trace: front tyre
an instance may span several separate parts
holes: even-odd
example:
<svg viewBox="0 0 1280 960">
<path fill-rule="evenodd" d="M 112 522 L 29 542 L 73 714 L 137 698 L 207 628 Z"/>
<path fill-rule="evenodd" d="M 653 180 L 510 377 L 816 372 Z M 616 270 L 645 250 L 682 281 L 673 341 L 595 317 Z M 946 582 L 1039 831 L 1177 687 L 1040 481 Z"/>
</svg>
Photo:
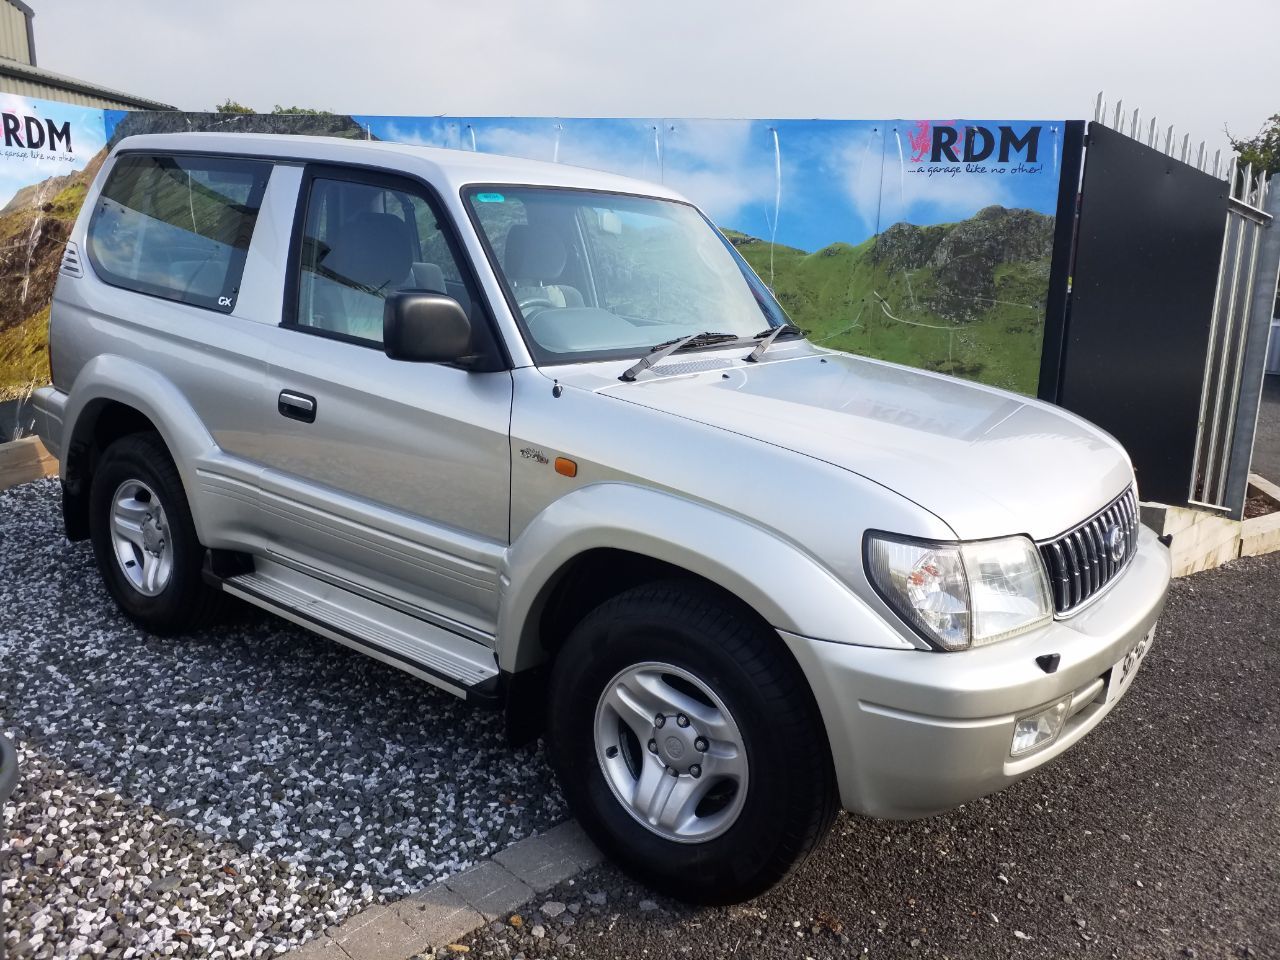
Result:
<svg viewBox="0 0 1280 960">
<path fill-rule="evenodd" d="M 654 889 L 685 901 L 712 904 L 737 903 L 769 889 L 803 860 L 823 837 L 837 809 L 834 778 L 825 731 L 803 674 L 772 631 L 729 598 L 694 582 L 672 581 L 634 588 L 602 604 L 575 628 L 557 658 L 551 679 L 549 729 L 551 759 L 568 800 L 590 837 L 619 864 Z"/>
<path fill-rule="evenodd" d="M 93 476 L 90 491 L 90 536 L 103 581 L 122 612 L 143 629 L 162 636 L 178 633 L 207 621 L 215 610 L 220 596 L 202 581 L 203 549 L 199 542 L 178 471 L 166 447 L 156 434 L 131 434 L 112 443 L 103 454 Z"/>
</svg>

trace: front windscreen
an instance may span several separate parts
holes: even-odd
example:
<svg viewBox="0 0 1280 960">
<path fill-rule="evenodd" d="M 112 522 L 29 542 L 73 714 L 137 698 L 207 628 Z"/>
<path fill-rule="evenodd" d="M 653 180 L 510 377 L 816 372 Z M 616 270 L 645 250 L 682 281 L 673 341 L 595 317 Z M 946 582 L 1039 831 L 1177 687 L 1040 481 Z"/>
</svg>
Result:
<svg viewBox="0 0 1280 960">
<path fill-rule="evenodd" d="M 488 245 L 496 271 L 507 289 L 537 360 L 544 363 L 638 355 L 656 344 L 699 333 L 722 333 L 749 338 L 786 321 L 784 313 L 770 293 L 734 251 L 731 245 L 695 208 L 680 202 L 637 196 L 555 188 L 498 186 L 474 188 L 466 193 L 473 217 Z"/>
</svg>

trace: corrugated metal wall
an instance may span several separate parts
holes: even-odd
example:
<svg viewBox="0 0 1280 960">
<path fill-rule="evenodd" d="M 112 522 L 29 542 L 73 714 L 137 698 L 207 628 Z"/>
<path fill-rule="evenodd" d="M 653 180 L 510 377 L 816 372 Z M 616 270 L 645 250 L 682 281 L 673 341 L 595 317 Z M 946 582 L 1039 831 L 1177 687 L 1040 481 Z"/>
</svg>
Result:
<svg viewBox="0 0 1280 960">
<path fill-rule="evenodd" d="M 4 57 L 28 64 L 31 64 L 31 53 L 29 49 L 26 19 L 21 10 L 4 0 L 0 0 L 0 57 Z"/>
<path fill-rule="evenodd" d="M 95 85 L 39 69 L 32 61 L 31 39 L 28 21 L 23 9 L 12 0 L 0 0 L 0 94 L 10 94 L 38 99 L 54 100 L 77 105 L 107 109 L 172 109 L 165 105 L 140 98 L 128 99 L 129 95 L 117 91 L 103 90 Z"/>
<path fill-rule="evenodd" d="M 35 98 L 53 100 L 85 106 L 112 109 L 137 109 L 136 106 L 119 101 L 88 95 L 72 90 L 8 76 L 0 75 L 0 93 L 8 93 Z"/>
</svg>

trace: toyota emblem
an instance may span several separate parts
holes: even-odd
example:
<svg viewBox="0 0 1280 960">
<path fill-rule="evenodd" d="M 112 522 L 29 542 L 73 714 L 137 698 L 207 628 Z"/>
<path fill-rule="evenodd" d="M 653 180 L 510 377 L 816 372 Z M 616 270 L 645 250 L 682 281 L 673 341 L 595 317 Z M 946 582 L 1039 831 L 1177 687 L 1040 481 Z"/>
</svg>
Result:
<svg viewBox="0 0 1280 960">
<path fill-rule="evenodd" d="M 1109 557 L 1113 563 L 1118 564 L 1122 562 L 1126 554 L 1128 545 L 1128 533 L 1122 526 L 1115 524 L 1106 531 L 1105 542 Z"/>
</svg>

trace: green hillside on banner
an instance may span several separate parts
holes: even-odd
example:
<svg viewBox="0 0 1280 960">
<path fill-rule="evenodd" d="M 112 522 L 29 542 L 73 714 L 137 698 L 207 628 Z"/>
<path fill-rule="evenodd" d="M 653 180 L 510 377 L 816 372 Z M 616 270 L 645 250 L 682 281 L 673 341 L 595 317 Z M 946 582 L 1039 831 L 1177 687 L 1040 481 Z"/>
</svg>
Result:
<svg viewBox="0 0 1280 960">
<path fill-rule="evenodd" d="M 810 253 L 730 230 L 724 233 L 776 294 L 794 321 L 824 346 L 963 377 L 1032 395 L 1037 389 L 1054 218 L 1031 211 L 992 206 L 961 222 L 922 227 L 900 223 L 858 245 L 836 243 Z"/>
</svg>

